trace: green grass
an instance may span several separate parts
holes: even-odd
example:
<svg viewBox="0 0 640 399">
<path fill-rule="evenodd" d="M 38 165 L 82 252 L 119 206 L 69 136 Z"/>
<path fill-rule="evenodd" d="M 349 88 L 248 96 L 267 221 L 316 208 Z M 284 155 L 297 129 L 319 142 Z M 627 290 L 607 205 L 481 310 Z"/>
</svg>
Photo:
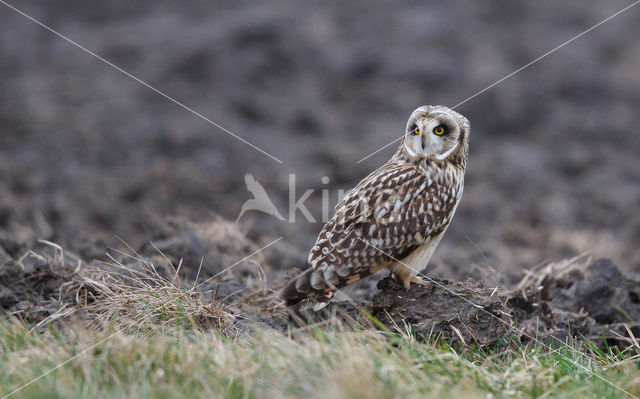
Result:
<svg viewBox="0 0 640 399">
<path fill-rule="evenodd" d="M 619 398 L 629 394 L 640 397 L 640 347 L 631 347 L 623 351 L 608 347 L 603 351 L 592 342 L 576 339 L 566 345 L 523 345 L 514 339 L 505 339 L 493 348 L 463 347 L 431 338 L 419 339 L 410 331 L 392 332 L 369 314 L 363 313 L 361 321 L 371 327 L 350 328 L 339 324 L 325 324 L 321 327 L 292 328 L 289 334 L 257 328 L 249 334 L 236 325 L 236 316 L 222 303 L 204 301 L 200 294 L 179 280 L 177 270 L 172 281 L 161 278 L 150 265 L 148 274 L 86 274 L 78 288 L 78 295 L 83 298 L 81 287 L 92 287 L 92 302 L 78 305 L 84 316 L 77 324 L 53 324 L 46 330 L 29 330 L 23 323 L 0 319 L 0 399 L 27 384 L 11 397 L 16 398 L 154 398 L 196 397 L 263 398 L 389 398 L 393 397 L 460 398 Z"/>
<path fill-rule="evenodd" d="M 640 374 L 635 350 L 602 352 L 581 341 L 571 343 L 568 347 L 555 351 L 539 346 L 524 346 L 510 341 L 492 349 L 471 348 L 459 350 L 443 342 L 421 343 L 409 334 L 391 334 L 374 331 L 307 330 L 298 332 L 291 338 L 273 331 L 263 331 L 235 340 L 186 326 L 179 326 L 156 331 L 119 333 L 16 393 L 15 398 L 156 397 L 160 398 L 191 397 L 265 398 L 280 397 L 374 398 L 403 397 L 460 397 L 467 398 L 508 397 L 617 398 L 626 396 L 614 384 L 634 395 L 640 395 Z M 112 334 L 108 331 L 94 332 L 81 328 L 50 329 L 44 333 L 29 332 L 21 323 L 2 321 L 0 325 L 0 398 Z M 612 383 L 607 382 L 590 373 L 595 373 Z"/>
</svg>

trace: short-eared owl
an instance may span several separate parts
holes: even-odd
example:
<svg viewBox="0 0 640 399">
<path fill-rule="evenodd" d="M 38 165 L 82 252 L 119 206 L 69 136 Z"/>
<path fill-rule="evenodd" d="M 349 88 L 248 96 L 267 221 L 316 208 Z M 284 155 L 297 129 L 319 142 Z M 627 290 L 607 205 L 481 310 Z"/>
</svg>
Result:
<svg viewBox="0 0 640 399">
<path fill-rule="evenodd" d="M 416 274 L 424 270 L 450 222 L 461 198 L 468 153 L 470 125 L 465 117 L 444 106 L 423 106 L 413 112 L 408 121 L 402 144 L 390 160 L 362 180 L 336 207 L 335 215 L 323 228 L 307 259 L 311 268 L 290 281 L 279 294 L 289 304 L 294 304 L 306 298 L 314 297 L 320 302 L 326 302 L 333 296 L 334 290 L 355 282 L 385 268 L 404 282 L 405 287 L 409 288 L 411 282 L 425 284 Z"/>
</svg>

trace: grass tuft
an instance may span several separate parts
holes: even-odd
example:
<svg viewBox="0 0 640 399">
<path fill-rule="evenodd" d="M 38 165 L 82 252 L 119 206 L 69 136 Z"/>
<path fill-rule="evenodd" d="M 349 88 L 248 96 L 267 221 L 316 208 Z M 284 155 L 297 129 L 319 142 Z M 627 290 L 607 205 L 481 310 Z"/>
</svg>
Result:
<svg viewBox="0 0 640 399">
<path fill-rule="evenodd" d="M 109 270 L 105 268 L 83 273 L 84 285 L 91 288 L 94 293 L 94 301 L 85 308 L 92 317 L 97 327 L 103 328 L 108 326 L 129 332 L 136 332 L 152 330 L 160 332 L 167 328 L 184 328 L 205 331 L 216 331 L 228 337 L 236 337 L 239 333 L 237 318 L 226 304 L 214 297 L 206 301 L 203 293 L 184 283 L 179 275 L 180 265 L 175 269 L 167 259 L 171 275 L 167 276 L 160 273 L 153 261 L 134 254 L 138 267 L 134 269 L 123 265 L 113 258 Z"/>
</svg>

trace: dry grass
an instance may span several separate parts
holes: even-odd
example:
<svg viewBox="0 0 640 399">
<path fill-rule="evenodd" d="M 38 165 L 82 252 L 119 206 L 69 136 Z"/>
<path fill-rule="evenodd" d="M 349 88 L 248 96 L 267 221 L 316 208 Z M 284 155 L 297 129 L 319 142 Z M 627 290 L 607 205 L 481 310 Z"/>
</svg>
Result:
<svg viewBox="0 0 640 399">
<path fill-rule="evenodd" d="M 132 251 L 128 256 L 136 260 L 139 267 L 135 270 L 122 264 L 113 257 L 109 264 L 96 270 L 87 269 L 82 273 L 83 287 L 88 288 L 93 292 L 93 299 L 85 308 L 93 320 L 95 326 L 101 328 L 108 326 L 121 330 L 138 332 L 150 329 L 161 331 L 168 327 L 184 326 L 203 331 L 214 330 L 232 338 L 238 335 L 237 317 L 222 301 L 218 301 L 215 292 L 210 300 L 205 300 L 203 293 L 187 285 L 180 277 L 181 264 L 175 268 L 168 259 L 163 258 L 172 274 L 168 277 L 160 274 L 152 260 L 145 258 Z"/>
</svg>

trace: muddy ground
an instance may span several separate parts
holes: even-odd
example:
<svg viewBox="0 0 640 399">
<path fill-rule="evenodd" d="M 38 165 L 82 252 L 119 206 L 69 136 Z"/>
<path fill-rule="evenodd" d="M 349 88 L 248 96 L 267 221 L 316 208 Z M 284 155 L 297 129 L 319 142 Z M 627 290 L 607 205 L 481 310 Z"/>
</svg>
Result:
<svg viewBox="0 0 640 399">
<path fill-rule="evenodd" d="M 184 278 L 204 281 L 281 236 L 280 241 L 204 285 L 232 296 L 260 275 L 271 289 L 302 267 L 322 223 L 309 223 L 298 211 L 295 223 L 249 211 L 237 226 L 220 220 L 235 220 L 243 202 L 249 198 L 243 175 L 250 172 L 265 188 L 282 214 L 287 216 L 290 174 L 295 174 L 296 200 L 308 189 L 315 189 L 306 204 L 314 218 L 321 219 L 323 188 L 335 204 L 338 189 L 348 189 L 394 153 L 393 145 L 358 164 L 359 160 L 398 137 L 412 108 L 427 103 L 454 105 L 627 5 L 623 1 L 585 5 L 574 0 L 560 3 L 432 2 L 278 2 L 267 6 L 241 1 L 212 4 L 195 1 L 153 3 L 61 1 L 42 2 L 20 1 L 22 10 L 280 159 L 282 165 L 223 132 L 7 8 L 0 5 L 0 305 L 6 310 L 38 321 L 65 305 L 63 285 L 77 268 L 96 267 L 110 261 L 105 252 L 135 268 L 135 262 L 118 252 L 132 249 L 162 265 L 162 253 L 177 264 L 182 258 Z M 585 329 L 626 321 L 607 307 L 613 302 L 636 320 L 637 289 L 630 283 L 640 268 L 640 137 L 637 133 L 637 110 L 640 105 L 640 13 L 627 12 L 457 108 L 472 122 L 471 153 L 463 201 L 427 272 L 441 280 L 526 326 L 565 311 L 579 314 Z M 579 275 L 550 280 L 523 305 L 517 304 L 515 291 L 526 273 L 584 252 L 616 263 L 589 263 Z M 424 332 L 439 324 L 424 313 L 406 314 L 388 295 L 404 295 L 386 280 L 380 293 L 373 279 L 349 293 L 379 316 L 386 307 L 393 320 L 405 314 Z M 446 300 L 446 291 L 411 291 L 429 311 Z M 603 281 L 609 282 L 594 294 L 604 303 L 569 302 Z M 64 268 L 50 266 L 56 249 L 37 240 L 47 240 L 65 249 Z M 455 325 L 464 340 L 474 336 L 460 323 Z M 550 321 L 550 334 L 566 322 Z M 551 310 L 526 310 L 534 303 Z M 484 295 L 497 286 L 501 287 L 492 298 Z M 618 281 L 629 281 L 624 292 Z"/>
</svg>

